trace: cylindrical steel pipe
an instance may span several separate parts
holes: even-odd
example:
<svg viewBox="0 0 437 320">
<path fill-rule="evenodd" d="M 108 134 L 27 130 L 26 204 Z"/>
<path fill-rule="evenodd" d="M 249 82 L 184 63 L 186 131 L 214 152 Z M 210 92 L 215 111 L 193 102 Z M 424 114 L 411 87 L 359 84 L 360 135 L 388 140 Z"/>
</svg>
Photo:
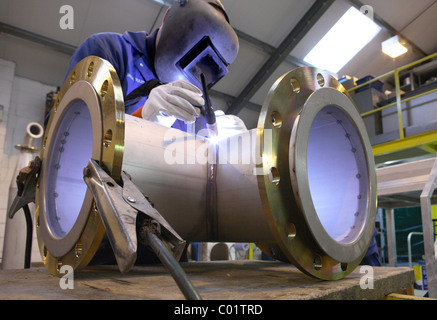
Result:
<svg viewBox="0 0 437 320">
<path fill-rule="evenodd" d="M 257 177 L 254 173 L 257 167 L 253 160 L 256 146 L 256 130 L 251 130 L 236 136 L 221 140 L 215 144 L 199 136 L 191 135 L 176 129 L 169 129 L 149 121 L 126 115 L 125 120 L 125 139 L 123 169 L 151 200 L 157 209 L 180 235 L 184 239 L 190 242 L 261 242 L 274 240 L 266 221 L 258 189 Z M 207 212 L 207 198 L 214 196 L 207 193 L 207 176 L 208 166 L 215 163 L 217 167 L 215 182 L 217 186 L 217 205 L 214 212 Z"/>
<path fill-rule="evenodd" d="M 105 60 L 90 56 L 77 65 L 62 88 L 48 125 L 41 156 L 43 161 L 37 193 L 37 232 L 41 251 L 46 267 L 56 275 L 61 265 L 68 264 L 78 269 L 86 265 L 97 251 L 105 232 L 90 193 L 82 179 L 82 171 L 91 157 L 99 161 L 117 182 L 123 169 L 131 176 L 133 181 L 151 200 L 156 208 L 182 238 L 189 242 L 256 242 L 263 251 L 277 259 L 293 263 L 303 272 L 321 279 L 340 279 L 352 272 L 364 255 L 372 237 L 376 212 L 376 177 L 372 151 L 363 122 L 354 104 L 341 85 L 330 75 L 313 68 L 300 68 L 287 73 L 274 84 L 264 104 L 257 128 L 219 141 L 211 141 L 125 114 L 120 86 L 115 70 Z"/>
</svg>

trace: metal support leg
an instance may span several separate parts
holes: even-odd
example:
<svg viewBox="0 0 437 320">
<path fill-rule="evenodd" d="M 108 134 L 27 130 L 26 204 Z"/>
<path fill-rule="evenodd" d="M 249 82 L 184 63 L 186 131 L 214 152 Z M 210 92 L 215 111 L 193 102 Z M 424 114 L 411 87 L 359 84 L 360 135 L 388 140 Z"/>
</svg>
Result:
<svg viewBox="0 0 437 320">
<path fill-rule="evenodd" d="M 423 230 L 425 253 L 426 268 L 428 279 L 428 293 L 430 298 L 437 298 L 437 273 L 435 260 L 434 237 L 434 233 L 432 221 L 431 202 L 431 198 L 437 183 L 437 161 L 436 161 L 431 171 L 428 181 L 425 186 L 420 197 Z"/>
<path fill-rule="evenodd" d="M 394 209 L 386 209 L 386 218 L 387 238 L 388 258 L 390 266 L 395 267 L 397 262 L 396 242 L 395 233 L 395 232 Z"/>
<path fill-rule="evenodd" d="M 430 298 L 437 298 L 437 276 L 435 260 L 434 240 L 431 221 L 430 219 L 431 211 L 431 204 L 429 198 L 421 197 L 421 203 L 422 219 L 424 240 L 425 254 L 425 258 L 428 281 L 428 289 Z"/>
<path fill-rule="evenodd" d="M 412 236 L 417 235 L 423 235 L 423 233 L 421 232 L 412 232 L 408 235 L 407 239 L 408 255 L 409 267 L 413 267 L 412 261 L 412 257 L 411 240 Z"/>
</svg>

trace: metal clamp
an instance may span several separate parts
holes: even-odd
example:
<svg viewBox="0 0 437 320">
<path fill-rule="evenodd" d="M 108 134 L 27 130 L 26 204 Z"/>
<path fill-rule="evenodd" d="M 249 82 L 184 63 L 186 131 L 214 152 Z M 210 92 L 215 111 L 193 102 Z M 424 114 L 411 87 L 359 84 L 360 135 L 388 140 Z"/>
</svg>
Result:
<svg viewBox="0 0 437 320">
<path fill-rule="evenodd" d="M 25 259 L 24 268 L 30 268 L 31 262 L 31 254 L 33 231 L 33 225 L 31 213 L 28 204 L 35 201 L 35 196 L 36 186 L 41 166 L 41 159 L 37 156 L 28 166 L 21 169 L 16 179 L 17 187 L 17 194 L 8 210 L 8 216 L 11 220 L 15 214 L 22 208 L 25 216 L 26 226 L 26 236 Z"/>
<path fill-rule="evenodd" d="M 16 212 L 23 208 L 29 204 L 35 201 L 35 193 L 37 181 L 41 166 L 41 161 L 39 157 L 36 157 L 27 167 L 21 169 L 17 177 L 17 189 L 18 187 L 17 195 L 14 199 L 8 211 L 8 217 L 12 219 Z"/>
<path fill-rule="evenodd" d="M 117 184 L 99 165 L 95 160 L 90 159 L 88 165 L 84 170 L 84 179 L 95 200 L 96 205 L 102 220 L 119 268 L 122 273 L 128 272 L 134 266 L 137 256 L 137 241 L 140 241 L 146 245 L 150 246 L 160 260 L 169 270 L 183 293 L 187 299 L 200 299 L 199 295 L 189 280 L 178 262 L 181 256 L 186 243 L 171 227 L 136 186 L 124 171 L 121 176 L 123 187 Z"/>
</svg>

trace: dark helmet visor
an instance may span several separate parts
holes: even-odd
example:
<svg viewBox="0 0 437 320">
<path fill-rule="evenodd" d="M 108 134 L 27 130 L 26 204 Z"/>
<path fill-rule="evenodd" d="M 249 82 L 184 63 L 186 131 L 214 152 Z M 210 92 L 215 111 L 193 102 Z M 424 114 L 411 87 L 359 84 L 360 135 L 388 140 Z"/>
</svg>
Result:
<svg viewBox="0 0 437 320">
<path fill-rule="evenodd" d="M 218 52 L 212 43 L 209 37 L 206 36 L 189 51 L 182 59 L 177 62 L 177 66 L 182 73 L 194 84 L 200 88 L 201 86 L 201 74 L 205 75 L 206 82 L 209 88 L 210 88 L 228 73 L 227 64 Z"/>
<path fill-rule="evenodd" d="M 200 74 L 205 76 L 208 87 L 213 87 L 228 71 L 227 67 L 235 60 L 239 49 L 238 37 L 230 24 L 222 6 L 220 0 L 188 0 L 182 4 L 177 1 L 167 13 L 165 21 L 162 27 L 155 55 L 155 70 L 160 82 L 170 82 L 178 80 L 187 80 L 200 88 Z"/>
</svg>

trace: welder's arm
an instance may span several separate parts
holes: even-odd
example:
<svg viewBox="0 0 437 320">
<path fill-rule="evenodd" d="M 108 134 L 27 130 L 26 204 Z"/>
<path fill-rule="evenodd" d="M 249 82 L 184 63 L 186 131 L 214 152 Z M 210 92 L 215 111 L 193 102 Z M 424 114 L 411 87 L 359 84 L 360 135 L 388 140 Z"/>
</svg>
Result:
<svg viewBox="0 0 437 320">
<path fill-rule="evenodd" d="M 143 119 L 144 119 L 161 124 L 168 127 L 172 126 L 176 119 L 182 120 L 188 124 L 193 123 L 200 114 L 200 108 L 205 103 L 200 89 L 190 83 L 178 79 L 177 81 L 162 85 L 152 89 L 146 102 L 141 109 L 136 111 L 133 115 L 139 115 L 140 112 Z"/>
</svg>

